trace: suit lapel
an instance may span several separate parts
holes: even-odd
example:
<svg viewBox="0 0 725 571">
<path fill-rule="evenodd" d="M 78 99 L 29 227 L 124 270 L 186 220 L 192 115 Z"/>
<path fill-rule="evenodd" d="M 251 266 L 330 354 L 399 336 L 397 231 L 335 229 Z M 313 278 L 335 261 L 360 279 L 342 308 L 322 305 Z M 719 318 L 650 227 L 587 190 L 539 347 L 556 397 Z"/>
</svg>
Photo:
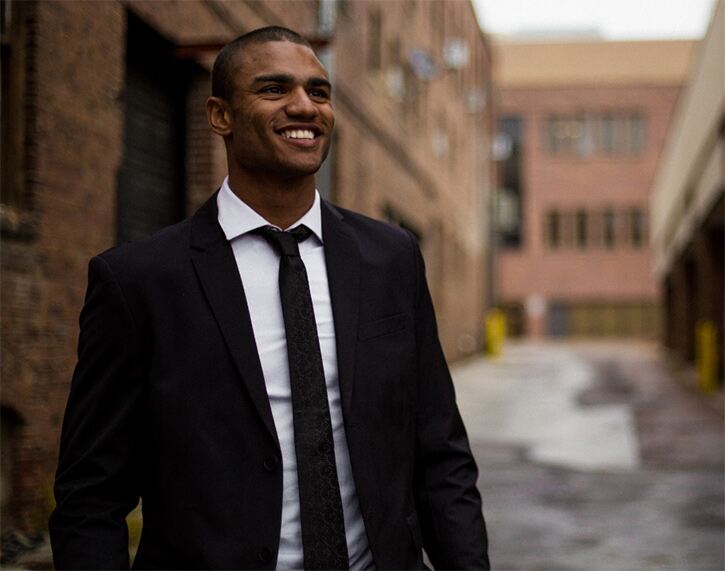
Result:
<svg viewBox="0 0 725 571">
<path fill-rule="evenodd" d="M 191 256 L 194 267 L 208 301 L 237 369 L 262 420 L 279 447 L 278 441 L 257 349 L 246 299 L 233 251 L 217 221 L 217 193 L 214 194 L 193 217 L 191 232 Z"/>
<path fill-rule="evenodd" d="M 335 329 L 338 364 L 338 373 L 344 418 L 348 420 L 352 418 L 352 401 L 359 309 L 359 285 L 360 255 L 358 247 L 351 233 L 344 223 L 342 214 L 330 204 L 322 200 L 322 227 L 325 256 Z"/>
</svg>

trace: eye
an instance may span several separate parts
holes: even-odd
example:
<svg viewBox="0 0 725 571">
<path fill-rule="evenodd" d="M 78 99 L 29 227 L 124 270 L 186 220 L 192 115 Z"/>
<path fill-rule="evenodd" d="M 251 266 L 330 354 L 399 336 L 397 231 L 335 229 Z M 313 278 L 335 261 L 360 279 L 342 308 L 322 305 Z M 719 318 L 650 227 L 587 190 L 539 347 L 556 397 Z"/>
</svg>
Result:
<svg viewBox="0 0 725 571">
<path fill-rule="evenodd" d="M 327 99 L 329 98 L 329 94 L 324 90 L 320 89 L 313 89 L 309 91 L 310 98 L 311 97 L 318 99 Z"/>
<path fill-rule="evenodd" d="M 264 87 L 259 91 L 262 93 L 278 94 L 282 94 L 284 91 L 282 87 L 278 85 L 271 85 L 269 86 Z"/>
</svg>

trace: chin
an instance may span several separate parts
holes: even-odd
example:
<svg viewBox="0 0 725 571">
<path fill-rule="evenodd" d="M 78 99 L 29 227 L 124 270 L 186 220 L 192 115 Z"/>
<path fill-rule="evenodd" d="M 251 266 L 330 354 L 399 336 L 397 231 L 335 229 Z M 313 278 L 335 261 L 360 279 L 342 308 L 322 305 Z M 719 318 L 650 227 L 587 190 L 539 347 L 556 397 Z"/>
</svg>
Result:
<svg viewBox="0 0 725 571">
<path fill-rule="evenodd" d="M 300 176 L 307 176 L 315 174 L 320 168 L 322 163 L 317 161 L 313 163 L 303 164 L 287 165 L 284 169 L 291 177 Z"/>
</svg>

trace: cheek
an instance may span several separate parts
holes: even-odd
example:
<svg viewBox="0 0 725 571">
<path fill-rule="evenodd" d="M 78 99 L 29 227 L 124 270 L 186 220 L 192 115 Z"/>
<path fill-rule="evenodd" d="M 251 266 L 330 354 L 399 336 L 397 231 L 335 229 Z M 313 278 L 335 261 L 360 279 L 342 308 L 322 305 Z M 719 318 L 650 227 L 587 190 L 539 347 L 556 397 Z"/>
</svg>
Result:
<svg viewBox="0 0 725 571">
<path fill-rule="evenodd" d="M 260 122 L 250 121 L 245 121 L 238 124 L 236 133 L 236 137 L 240 146 L 247 149 L 258 148 L 261 146 L 270 146 L 269 139 L 275 134 Z"/>
</svg>

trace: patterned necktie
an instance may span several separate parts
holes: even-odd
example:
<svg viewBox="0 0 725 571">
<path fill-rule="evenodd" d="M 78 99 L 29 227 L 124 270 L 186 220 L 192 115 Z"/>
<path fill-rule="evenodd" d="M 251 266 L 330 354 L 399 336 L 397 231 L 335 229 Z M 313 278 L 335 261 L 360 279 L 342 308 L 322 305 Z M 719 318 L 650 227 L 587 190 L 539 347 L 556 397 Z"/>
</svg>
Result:
<svg viewBox="0 0 725 571">
<path fill-rule="evenodd" d="M 287 233 L 268 226 L 255 231 L 266 239 L 280 255 L 279 284 L 286 335 L 293 411 L 294 438 L 297 462 L 302 539 L 305 569 L 348 569 L 349 565 L 341 498 L 336 468 L 334 447 L 325 380 L 315 318 L 306 270 L 297 245 L 313 233 L 306 226 L 298 226 Z"/>
</svg>

